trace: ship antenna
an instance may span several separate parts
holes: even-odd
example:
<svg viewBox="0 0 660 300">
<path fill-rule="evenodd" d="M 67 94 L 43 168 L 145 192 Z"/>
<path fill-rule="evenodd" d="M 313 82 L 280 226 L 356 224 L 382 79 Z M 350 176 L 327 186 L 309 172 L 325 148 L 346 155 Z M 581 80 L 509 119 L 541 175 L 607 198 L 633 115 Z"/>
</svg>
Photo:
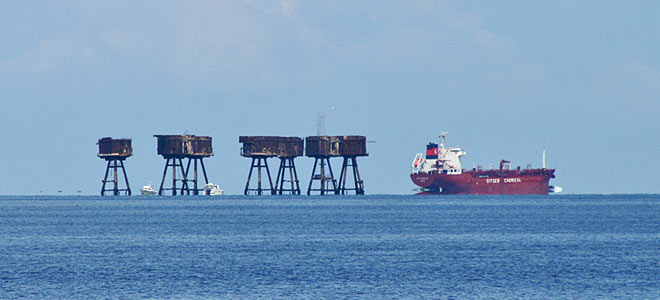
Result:
<svg viewBox="0 0 660 300">
<path fill-rule="evenodd" d="M 441 148 L 445 148 L 445 144 L 446 136 L 448 133 L 443 131 L 439 137 L 442 139 L 441 146 L 440 144 Z"/>
</svg>

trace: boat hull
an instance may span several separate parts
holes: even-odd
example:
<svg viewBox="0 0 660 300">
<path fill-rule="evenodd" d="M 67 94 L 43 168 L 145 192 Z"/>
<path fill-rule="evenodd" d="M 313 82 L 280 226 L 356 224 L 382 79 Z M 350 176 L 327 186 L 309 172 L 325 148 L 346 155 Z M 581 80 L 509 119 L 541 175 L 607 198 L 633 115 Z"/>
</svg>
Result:
<svg viewBox="0 0 660 300">
<path fill-rule="evenodd" d="M 532 169 L 523 171 L 514 170 L 464 171 L 460 174 L 435 174 L 415 173 L 410 175 L 413 182 L 428 192 L 444 194 L 548 194 L 550 190 L 549 180 L 554 177 L 554 169 Z"/>
</svg>

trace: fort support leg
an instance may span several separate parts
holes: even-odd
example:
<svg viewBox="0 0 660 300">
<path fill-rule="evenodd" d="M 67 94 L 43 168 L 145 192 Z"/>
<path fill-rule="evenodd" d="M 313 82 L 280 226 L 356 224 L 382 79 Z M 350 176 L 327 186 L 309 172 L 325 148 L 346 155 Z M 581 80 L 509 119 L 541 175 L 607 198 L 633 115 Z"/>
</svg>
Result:
<svg viewBox="0 0 660 300">
<path fill-rule="evenodd" d="M 207 176 L 206 169 L 205 171 L 205 166 L 203 162 L 203 159 L 200 159 L 200 163 L 204 177 L 205 181 L 205 184 L 208 184 L 209 182 Z"/>
<path fill-rule="evenodd" d="M 280 164 L 276 178 L 275 189 L 277 194 L 282 195 L 283 190 L 284 178 L 284 166 L 285 162 L 284 158 L 280 158 Z"/>
<path fill-rule="evenodd" d="M 181 169 L 183 176 L 182 182 L 181 193 L 183 196 L 184 192 L 188 195 L 192 194 L 195 195 L 199 195 L 200 190 L 198 180 L 199 180 L 198 171 L 198 163 L 201 165 L 205 181 L 205 184 L 208 184 L 208 179 L 206 173 L 205 167 L 203 162 L 203 158 L 193 158 L 188 158 L 188 162 L 184 170 L 183 165 L 181 161 Z M 189 183 L 189 182 L 192 182 L 192 190 Z M 192 164 L 192 175 L 190 168 Z"/>
<path fill-rule="evenodd" d="M 275 195 L 275 190 L 273 185 L 272 180 L 267 163 L 267 158 L 263 158 L 264 164 L 267 174 L 269 182 L 270 189 L 271 191 L 271 195 Z"/>
<path fill-rule="evenodd" d="M 117 196 L 118 194 L 119 196 L 118 178 L 117 169 L 117 160 L 113 160 L 112 169 L 113 167 L 113 195 Z"/>
<path fill-rule="evenodd" d="M 334 175 L 332 170 L 329 158 L 326 158 L 330 175 L 330 179 L 329 179 L 332 185 L 332 189 L 335 194 L 339 194 L 336 180 L 334 179 Z"/>
<path fill-rule="evenodd" d="M 183 165 L 181 159 L 173 158 L 167 158 L 159 191 L 158 195 L 162 195 L 164 190 L 169 190 L 171 189 L 164 186 L 167 174 L 168 168 L 172 167 L 171 168 L 172 176 L 172 188 L 171 186 L 172 195 L 175 196 L 177 195 L 177 166 L 181 171 L 185 179 L 185 170 L 183 169 Z M 181 193 L 183 196 L 183 189 Z"/>
<path fill-rule="evenodd" d="M 320 195 L 324 195 L 327 193 L 333 192 L 334 194 L 338 194 L 337 182 L 334 178 L 334 176 L 330 162 L 329 157 L 316 157 L 315 160 L 311 178 L 307 193 L 309 196 L 312 191 L 319 191 Z M 321 183 L 318 189 L 313 188 L 313 182 L 317 180 Z M 326 176 L 326 165 L 328 170 L 330 176 Z M 316 168 L 319 164 L 319 174 L 316 173 Z"/>
<path fill-rule="evenodd" d="M 176 187 L 176 168 L 177 164 L 176 163 L 176 159 L 172 159 L 172 176 L 173 174 L 172 181 L 172 195 L 176 195 L 177 194 Z"/>
<path fill-rule="evenodd" d="M 268 177 L 269 188 L 272 195 L 276 194 L 275 193 L 275 189 L 273 185 L 272 180 L 267 163 L 267 157 L 257 157 L 253 159 L 253 163 L 251 169 L 255 167 L 257 168 L 257 189 L 249 189 L 249 179 L 246 186 L 246 193 L 250 191 L 256 191 L 258 195 L 262 195 L 264 189 L 262 185 L 262 169 L 265 169 L 266 173 Z M 254 160 L 258 161 L 256 165 L 254 165 Z"/>
<path fill-rule="evenodd" d="M 102 183 L 101 195 L 105 195 L 106 190 L 108 192 L 112 191 L 112 194 L 116 196 L 125 191 L 127 195 L 131 195 L 130 187 L 125 169 L 123 162 L 123 159 L 107 159 L 106 171 Z M 126 185 L 125 189 L 120 188 L 119 175 L 120 170 L 123 174 L 123 177 Z M 107 183 L 112 181 L 112 187 L 107 189 Z M 109 175 L 111 176 L 111 179 L 108 179 Z M 113 173 L 110 175 L 111 171 Z"/>
<path fill-rule="evenodd" d="M 132 194 L 131 191 L 129 183 L 127 176 L 127 175 L 123 162 L 123 160 L 120 160 L 121 166 L 125 181 L 127 194 L 128 195 L 130 196 Z"/>
<path fill-rule="evenodd" d="M 322 159 L 321 161 L 320 170 L 321 174 L 320 175 L 320 179 L 321 185 L 320 190 L 320 194 L 323 195 L 325 194 L 326 185 L 325 168 L 325 159 Z"/>
<path fill-rule="evenodd" d="M 347 168 L 348 162 L 346 157 L 344 157 L 342 165 L 342 168 L 340 172 L 339 186 L 339 190 L 342 195 L 346 194 L 345 193 L 346 188 Z"/>
<path fill-rule="evenodd" d="M 252 160 L 250 170 L 248 176 L 246 185 L 244 191 L 244 195 L 248 195 L 249 187 L 250 182 L 253 169 L 255 166 L 255 159 L 257 158 L 252 158 Z"/>
<path fill-rule="evenodd" d="M 285 192 L 289 192 L 290 194 L 294 194 L 299 195 L 300 193 L 299 183 L 295 169 L 294 158 L 286 157 L 280 157 L 280 164 L 276 180 L 275 189 L 275 193 L 281 195 Z M 288 169 L 289 175 L 290 189 L 285 189 L 286 175 Z"/>
<path fill-rule="evenodd" d="M 259 157 L 258 162 L 258 180 L 257 191 L 258 195 L 262 195 L 261 178 L 261 167 L 262 167 L 261 163 L 261 159 Z"/>
<path fill-rule="evenodd" d="M 301 193 L 298 176 L 297 177 L 297 172 L 295 166 L 294 160 L 295 159 L 291 158 L 291 164 L 293 172 L 292 183 L 292 187 L 293 185 L 293 180 L 295 180 L 295 193 L 296 195 L 300 195 Z"/>
<path fill-rule="evenodd" d="M 315 159 L 311 176 L 307 192 L 307 195 L 311 195 L 313 180 L 314 182 L 315 173 L 319 158 L 315 158 Z"/>
<path fill-rule="evenodd" d="M 167 158 L 161 182 L 159 189 L 158 195 L 159 194 L 161 196 L 164 188 L 164 183 L 166 178 L 167 170 L 169 166 L 170 158 Z"/>
<path fill-rule="evenodd" d="M 101 194 L 103 197 L 106 189 L 105 188 L 109 171 L 111 162 L 108 159 L 105 173 L 104 178 L 102 181 L 102 185 Z"/>
<path fill-rule="evenodd" d="M 190 195 L 190 191 L 188 185 L 188 171 L 190 167 L 191 161 L 189 157 L 188 160 L 187 166 L 184 170 L 182 159 L 179 159 L 179 167 L 181 171 L 182 175 L 181 183 L 182 181 L 181 190 L 180 192 L 183 196 L 185 192 L 186 195 Z"/>
<path fill-rule="evenodd" d="M 342 194 L 346 194 L 346 191 L 355 191 L 356 195 L 364 195 L 364 189 L 363 182 L 360 177 L 357 161 L 356 157 L 349 156 L 351 157 L 344 157 L 339 183 L 338 191 Z M 350 168 L 352 169 L 354 186 L 351 188 L 347 187 L 346 183 L 348 174 L 348 169 Z"/>
<path fill-rule="evenodd" d="M 194 195 L 198 195 L 199 194 L 198 183 L 198 173 L 197 175 L 198 167 L 198 160 L 196 159 L 194 159 L 194 188 L 193 193 Z"/>
<path fill-rule="evenodd" d="M 360 176 L 356 157 L 352 157 L 352 162 L 354 173 L 356 192 L 357 195 L 364 195 L 364 186 L 363 181 L 362 181 Z"/>
</svg>

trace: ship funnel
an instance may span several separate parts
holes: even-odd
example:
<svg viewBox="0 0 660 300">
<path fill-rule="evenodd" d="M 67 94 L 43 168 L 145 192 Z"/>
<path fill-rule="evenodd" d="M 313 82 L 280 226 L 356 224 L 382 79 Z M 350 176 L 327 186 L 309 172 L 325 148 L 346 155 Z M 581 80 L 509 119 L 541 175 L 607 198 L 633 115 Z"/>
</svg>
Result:
<svg viewBox="0 0 660 300">
<path fill-rule="evenodd" d="M 438 145 L 434 143 L 429 143 L 427 146 L 426 155 L 426 159 L 438 159 L 438 154 L 439 150 L 438 149 Z"/>
</svg>

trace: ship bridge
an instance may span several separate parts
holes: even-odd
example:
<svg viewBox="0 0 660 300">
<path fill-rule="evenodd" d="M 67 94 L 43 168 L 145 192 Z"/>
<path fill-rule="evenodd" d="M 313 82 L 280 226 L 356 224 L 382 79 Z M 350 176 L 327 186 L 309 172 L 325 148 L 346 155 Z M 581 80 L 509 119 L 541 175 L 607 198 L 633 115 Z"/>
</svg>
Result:
<svg viewBox="0 0 660 300">
<path fill-rule="evenodd" d="M 440 136 L 442 139 L 440 145 L 434 143 L 430 143 L 427 146 L 426 156 L 424 156 L 420 153 L 418 153 L 413 161 L 413 173 L 424 173 L 428 174 L 432 173 L 437 174 L 448 174 L 453 175 L 458 174 L 462 174 L 462 168 L 461 157 L 467 154 L 461 147 L 445 148 L 446 137 L 446 133 L 444 133 Z"/>
</svg>

